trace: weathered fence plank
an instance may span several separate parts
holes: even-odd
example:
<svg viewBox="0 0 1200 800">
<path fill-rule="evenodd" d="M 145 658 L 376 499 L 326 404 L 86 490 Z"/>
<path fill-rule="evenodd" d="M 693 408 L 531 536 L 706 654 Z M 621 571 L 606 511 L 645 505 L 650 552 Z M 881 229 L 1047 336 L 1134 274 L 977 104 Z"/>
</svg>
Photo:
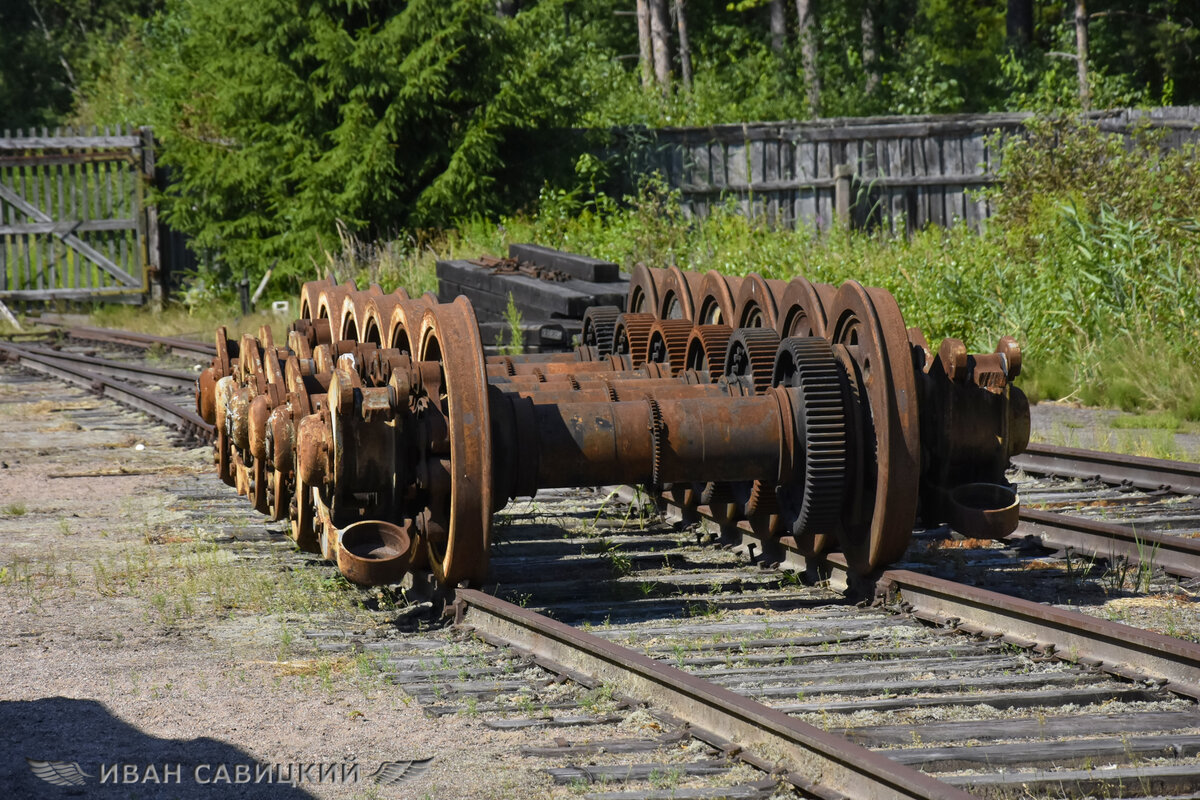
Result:
<svg viewBox="0 0 1200 800">
<path fill-rule="evenodd" d="M 152 136 L 147 131 L 121 125 L 101 131 L 53 130 L 4 132 L 0 140 L 0 297 L 21 301 L 111 299 L 117 294 L 139 302 L 149 290 L 147 277 L 158 274 L 157 262 L 151 262 L 146 245 L 149 210 L 143 185 L 153 178 Z"/>
<path fill-rule="evenodd" d="M 661 155 L 657 160 L 670 187 L 680 191 L 686 213 L 704 217 L 714 205 L 733 200 L 746 215 L 762 217 L 771 225 L 829 227 L 836 218 L 834 172 L 841 165 L 850 165 L 854 175 L 851 220 L 858 225 L 883 226 L 895 232 L 910 231 L 930 224 L 947 225 L 962 223 L 978 230 L 993 210 L 986 199 L 978 196 L 978 190 L 994 183 L 1000 155 L 988 145 L 989 137 L 1018 135 L 1031 115 L 1016 113 L 861 118 L 659 129 L 649 136 L 649 147 Z M 1088 115 L 1102 131 L 1128 132 L 1140 123 L 1166 130 L 1167 146 L 1200 140 L 1200 107 L 1094 112 Z M 640 143 L 647 139 L 644 130 L 629 140 Z"/>
</svg>

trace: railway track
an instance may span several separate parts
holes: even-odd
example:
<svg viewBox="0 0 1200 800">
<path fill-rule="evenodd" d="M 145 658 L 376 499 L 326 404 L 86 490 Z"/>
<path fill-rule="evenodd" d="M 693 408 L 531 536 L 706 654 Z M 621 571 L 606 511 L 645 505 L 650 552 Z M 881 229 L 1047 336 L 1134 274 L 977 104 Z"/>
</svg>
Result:
<svg viewBox="0 0 1200 800">
<path fill-rule="evenodd" d="M 818 796 L 1004 797 L 1190 797 L 1199 783 L 1196 648 L 1188 642 L 1090 622 L 1060 608 L 1034 627 L 1035 604 L 1009 600 L 930 576 L 929 558 L 955 539 L 948 530 L 919 533 L 899 567 L 878 576 L 879 604 L 855 606 L 837 586 L 856 583 L 835 556 L 805 565 L 809 574 L 797 574 L 764 543 L 661 521 L 639 502 L 605 491 L 551 490 L 500 515 L 488 593 L 461 591 L 457 599 L 462 653 L 430 664 L 427 639 L 418 636 L 387 643 L 390 678 L 435 715 L 466 714 L 500 729 L 550 728 L 553 739 L 522 754 L 569 790 L 613 797 L 769 797 L 782 781 L 793 790 Z M 1024 498 L 1051 508 L 1050 520 L 1111 512 L 1119 499 L 1121 518 L 1161 506 L 1188 507 L 1186 495 L 1132 485 L 1134 479 L 1088 471 L 1064 481 L 1061 465 L 1023 463 L 1018 485 Z M 955 549 L 976 567 L 972 580 L 1019 571 L 1022 559 L 1069 565 L 1040 575 L 1070 597 L 1070 559 L 1003 541 Z M 88 389 L 100 377 L 107 393 L 119 378 L 102 376 L 110 366 L 26 349 L 18 357 Z M 1187 514 L 1150 511 L 1149 518 L 1170 518 L 1157 535 L 1177 539 L 1189 530 Z M 1032 529 L 1036 512 L 1017 529 L 1056 549 L 1079 548 Z M 312 632 L 329 647 L 364 646 L 332 631 Z M 1176 575 L 1176 555 L 1162 544 L 1153 566 Z M 1144 556 L 1150 523 L 1137 523 Z M 1147 484 L 1155 480 L 1148 462 L 1137 464 Z M 125 380 L 151 377 L 124 365 Z M 779 770 L 783 753 L 799 768 Z M 1119 557 L 1096 545 L 1097 558 Z M 725 702 L 722 722 L 712 700 Z M 170 390 L 143 386 L 146 395 Z"/>
<path fill-rule="evenodd" d="M 211 442 L 214 429 L 190 408 L 195 381 L 194 374 L 178 369 L 166 369 L 144 364 L 35 345 L 0 342 L 0 354 L 28 369 L 112 398 L 129 407 L 135 408 L 176 429 L 186 438 Z M 146 347 L 154 343 L 143 338 Z"/>
</svg>

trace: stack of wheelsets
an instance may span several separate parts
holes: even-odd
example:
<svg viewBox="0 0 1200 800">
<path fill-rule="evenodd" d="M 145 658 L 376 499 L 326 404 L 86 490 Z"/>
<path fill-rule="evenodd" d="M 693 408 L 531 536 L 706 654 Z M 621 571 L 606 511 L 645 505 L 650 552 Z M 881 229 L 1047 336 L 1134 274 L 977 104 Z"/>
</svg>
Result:
<svg viewBox="0 0 1200 800">
<path fill-rule="evenodd" d="M 645 484 L 684 508 L 702 511 L 731 533 L 741 525 L 805 558 L 841 550 L 853 573 L 868 574 L 902 557 L 915 524 L 949 524 L 969 535 L 1000 538 L 1016 528 L 1018 498 L 1003 476 L 1010 456 L 1025 449 L 1029 428 L 1028 404 L 1012 382 L 1020 370 L 1020 348 L 1004 336 L 993 353 L 971 355 L 960 340 L 945 339 L 934 354 L 919 330 L 907 328 L 893 295 L 849 281 L 837 288 L 796 277 L 788 281 L 639 267 L 633 273 L 627 309 L 589 308 L 580 345 L 571 353 L 486 357 L 468 299 L 447 302 L 320 280 L 304 285 L 286 346 L 276 346 L 267 330 L 234 342 L 217 330 L 218 355 L 197 383 L 197 409 L 217 429 L 216 456 L 221 477 L 274 519 L 286 519 L 300 548 L 321 552 L 357 583 L 382 585 L 429 572 L 444 587 L 487 580 L 492 514 L 512 499 L 552 487 Z"/>
</svg>

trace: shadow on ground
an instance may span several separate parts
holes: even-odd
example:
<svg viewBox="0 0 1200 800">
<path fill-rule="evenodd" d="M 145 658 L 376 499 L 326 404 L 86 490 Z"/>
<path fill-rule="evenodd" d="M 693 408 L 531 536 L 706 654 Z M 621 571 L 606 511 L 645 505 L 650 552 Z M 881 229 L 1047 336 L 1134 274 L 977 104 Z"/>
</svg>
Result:
<svg viewBox="0 0 1200 800">
<path fill-rule="evenodd" d="M 210 798 L 233 796 L 266 800 L 303 800 L 314 795 L 288 783 L 254 782 L 257 762 L 252 754 L 213 739 L 172 740 L 154 737 L 112 714 L 103 704 L 90 700 L 49 697 L 33 701 L 0 701 L 0 783 L 5 797 L 22 798 L 89 797 L 104 798 Z M 248 765 L 248 782 L 238 783 L 237 765 Z M 230 782 L 225 782 L 218 766 L 224 765 Z M 356 779 L 365 785 L 370 782 L 365 772 Z M 319 772 L 311 770 L 311 782 L 317 782 Z M 123 765 L 113 774 L 111 764 Z M 107 782 L 101 783 L 102 771 L 107 773 Z M 35 770 L 51 780 L 39 777 Z"/>
</svg>

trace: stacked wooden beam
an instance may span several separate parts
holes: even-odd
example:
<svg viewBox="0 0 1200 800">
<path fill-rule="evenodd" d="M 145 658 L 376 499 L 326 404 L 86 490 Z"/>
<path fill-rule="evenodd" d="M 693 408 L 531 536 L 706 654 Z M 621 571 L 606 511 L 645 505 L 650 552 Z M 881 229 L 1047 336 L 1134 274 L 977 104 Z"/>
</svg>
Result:
<svg viewBox="0 0 1200 800">
<path fill-rule="evenodd" d="M 595 305 L 614 305 L 623 308 L 629 285 L 628 279 L 615 263 L 529 244 L 512 244 L 507 259 L 447 260 L 437 262 L 436 269 L 439 282 L 438 299 L 447 303 L 460 294 L 470 298 L 485 335 L 485 344 L 492 342 L 486 334 L 498 323 L 503 324 L 510 294 L 525 323 L 540 322 L 526 332 L 526 349 L 549 350 L 570 348 L 573 337 L 579 334 L 586 309 Z"/>
</svg>

